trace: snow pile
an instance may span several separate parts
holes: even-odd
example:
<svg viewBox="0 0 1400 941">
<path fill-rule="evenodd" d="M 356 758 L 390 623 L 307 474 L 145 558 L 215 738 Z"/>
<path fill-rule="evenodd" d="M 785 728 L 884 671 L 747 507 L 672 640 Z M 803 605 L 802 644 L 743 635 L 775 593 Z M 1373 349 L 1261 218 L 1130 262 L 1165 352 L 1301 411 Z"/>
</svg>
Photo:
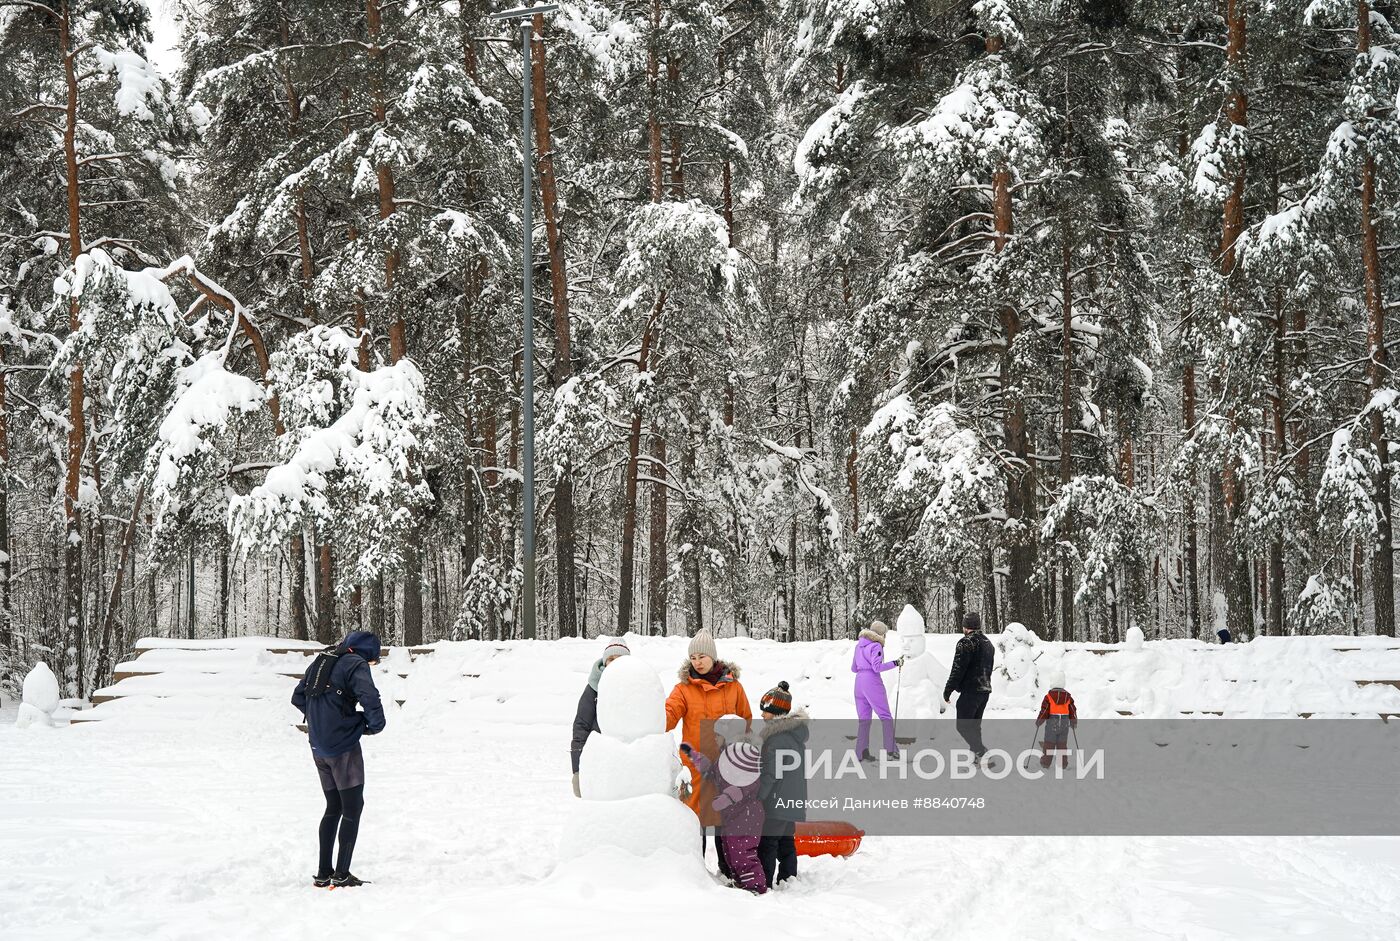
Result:
<svg viewBox="0 0 1400 941">
<path fill-rule="evenodd" d="M 996 677 L 993 682 L 994 692 L 998 686 L 1003 686 L 1006 694 L 1019 698 L 1030 698 L 1039 687 L 1037 661 L 1044 652 L 1037 650 L 1038 638 L 1020 622 L 1013 622 L 1006 625 L 1005 631 L 994 642 L 997 649 Z"/>
<path fill-rule="evenodd" d="M 664 692 L 655 669 L 636 656 L 616 659 L 604 670 L 598 684 L 598 719 L 601 732 L 588 736 L 579 762 L 581 801 L 577 803 L 560 840 L 559 859 L 572 861 L 589 855 L 602 846 L 619 849 L 640 858 L 662 849 L 695 856 L 700 845 L 699 820 L 690 808 L 676 799 L 673 783 L 680 766 L 673 737 L 665 731 Z"/>
<path fill-rule="evenodd" d="M 53 724 L 53 718 L 60 705 L 60 692 L 58 680 L 49 667 L 40 661 L 25 677 L 22 688 L 22 700 L 16 719 L 16 725 L 22 728 L 34 725 L 48 726 Z"/>
</svg>

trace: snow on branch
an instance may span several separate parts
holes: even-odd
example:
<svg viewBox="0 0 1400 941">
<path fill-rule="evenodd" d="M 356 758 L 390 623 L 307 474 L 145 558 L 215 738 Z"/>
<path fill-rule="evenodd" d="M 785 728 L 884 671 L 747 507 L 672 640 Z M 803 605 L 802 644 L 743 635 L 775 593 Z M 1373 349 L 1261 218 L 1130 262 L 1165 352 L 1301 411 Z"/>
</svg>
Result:
<svg viewBox="0 0 1400 941">
<path fill-rule="evenodd" d="M 424 460 L 436 452 L 431 436 L 437 420 L 426 401 L 423 376 L 411 359 L 366 372 L 358 369 L 358 339 L 343 329 L 319 326 L 293 338 L 271 358 L 270 388 L 281 397 L 287 433 L 278 439 L 280 461 L 248 495 L 231 498 L 227 526 L 239 550 L 271 549 L 313 520 L 340 550 L 342 584 L 359 583 L 402 566 L 416 514 L 434 501 L 423 475 Z"/>
</svg>

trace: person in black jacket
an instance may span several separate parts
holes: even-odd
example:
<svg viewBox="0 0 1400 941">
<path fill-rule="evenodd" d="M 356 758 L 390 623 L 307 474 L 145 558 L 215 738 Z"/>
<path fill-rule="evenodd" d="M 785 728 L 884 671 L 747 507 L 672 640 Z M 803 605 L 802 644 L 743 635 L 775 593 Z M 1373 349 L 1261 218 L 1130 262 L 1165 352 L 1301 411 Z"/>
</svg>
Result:
<svg viewBox="0 0 1400 941">
<path fill-rule="evenodd" d="M 981 721 L 991 692 L 991 678 L 995 656 L 995 648 L 982 632 L 980 614 L 969 611 L 964 617 L 962 627 L 964 636 L 957 644 L 950 674 L 942 696 L 946 706 L 955 691 L 959 694 L 956 708 L 957 730 L 980 761 L 986 750 L 981 734 Z"/>
<path fill-rule="evenodd" d="M 794 838 L 796 823 L 806 819 L 804 805 L 808 795 L 805 767 L 806 746 L 810 736 L 809 717 L 804 709 L 792 710 L 792 699 L 787 681 L 783 681 L 761 698 L 760 709 L 764 722 L 761 729 L 760 796 L 765 808 L 764 826 L 758 849 L 758 857 L 770 886 L 797 875 L 797 856 Z M 778 754 L 797 753 L 803 757 L 803 763 L 796 769 L 777 774 Z M 787 760 L 783 766 L 786 770 L 791 763 Z"/>
<path fill-rule="evenodd" d="M 313 881 L 317 887 L 350 887 L 364 884 L 349 872 L 363 807 L 364 761 L 360 743 L 362 734 L 376 735 L 384 729 L 387 721 L 369 667 L 379 662 L 381 643 L 374 633 L 359 631 L 350 633 L 344 641 L 316 656 L 292 694 L 291 702 L 304 714 L 314 763 L 327 804 L 319 828 L 319 867 Z M 330 864 L 338 832 L 339 854 L 333 871 Z"/>
<path fill-rule="evenodd" d="M 591 733 L 600 731 L 597 718 L 598 685 L 605 667 L 618 658 L 630 654 L 629 648 L 621 641 L 610 641 L 604 651 L 603 656 L 593 664 L 587 684 L 580 697 L 574 718 L 571 744 L 572 786 L 575 797 L 581 797 L 579 774 L 580 758 L 585 742 Z"/>
</svg>

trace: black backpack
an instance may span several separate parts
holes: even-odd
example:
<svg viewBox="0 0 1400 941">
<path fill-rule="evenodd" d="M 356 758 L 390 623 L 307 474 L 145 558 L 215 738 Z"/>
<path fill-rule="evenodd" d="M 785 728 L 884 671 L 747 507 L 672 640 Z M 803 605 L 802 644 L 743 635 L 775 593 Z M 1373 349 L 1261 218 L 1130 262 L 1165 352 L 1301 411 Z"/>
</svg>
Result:
<svg viewBox="0 0 1400 941">
<path fill-rule="evenodd" d="M 333 686 L 330 680 L 333 670 L 340 657 L 345 655 L 359 656 L 343 645 L 328 647 L 318 655 L 306 674 L 306 696 L 311 699 L 333 691 L 343 697 L 344 691 Z"/>
</svg>

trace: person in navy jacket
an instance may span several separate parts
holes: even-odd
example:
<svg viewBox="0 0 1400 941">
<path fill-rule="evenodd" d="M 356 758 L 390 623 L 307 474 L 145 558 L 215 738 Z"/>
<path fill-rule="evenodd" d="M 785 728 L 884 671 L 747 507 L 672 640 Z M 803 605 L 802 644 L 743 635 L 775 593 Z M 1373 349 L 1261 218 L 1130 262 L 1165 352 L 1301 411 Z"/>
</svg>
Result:
<svg viewBox="0 0 1400 941">
<path fill-rule="evenodd" d="M 378 636 L 370 632 L 352 632 L 340 644 L 317 655 L 296 687 L 291 700 L 306 718 L 312 756 L 327 803 L 319 828 L 319 867 L 313 881 L 317 887 L 349 887 L 364 884 L 349 872 L 363 807 L 364 763 L 360 742 L 362 735 L 374 735 L 385 729 L 386 717 L 369 668 L 379 660 L 381 645 Z M 339 853 L 332 870 L 332 855 L 338 834 Z"/>
</svg>

